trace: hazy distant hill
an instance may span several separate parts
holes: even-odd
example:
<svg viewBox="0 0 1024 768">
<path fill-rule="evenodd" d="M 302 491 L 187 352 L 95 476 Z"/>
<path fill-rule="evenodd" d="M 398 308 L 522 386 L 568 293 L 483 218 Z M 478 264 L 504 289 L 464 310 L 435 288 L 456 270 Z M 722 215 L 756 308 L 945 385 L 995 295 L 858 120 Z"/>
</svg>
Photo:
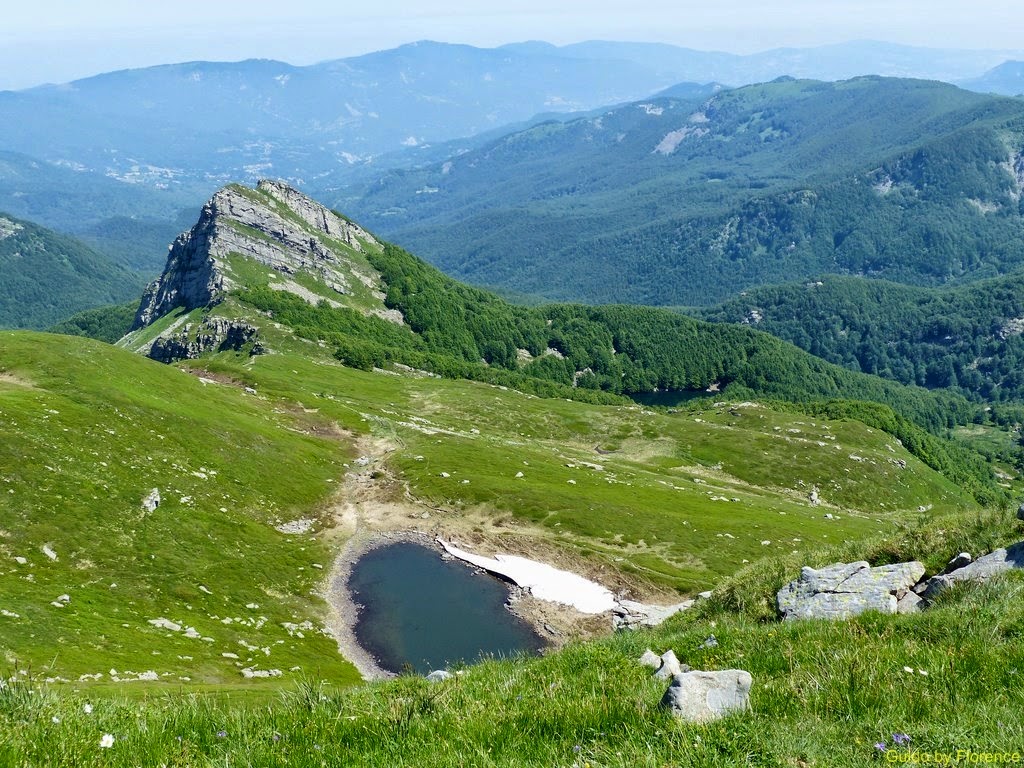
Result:
<svg viewBox="0 0 1024 768">
<path fill-rule="evenodd" d="M 1024 61 L 1006 61 L 977 78 L 961 82 L 962 87 L 979 92 L 1009 95 L 1024 95 Z"/>
<path fill-rule="evenodd" d="M 609 110 L 597 117 L 538 125 L 423 170 L 392 173 L 360 194 L 337 195 L 336 204 L 455 275 L 471 281 L 560 299 L 665 304 L 707 304 L 753 285 L 808 278 L 822 273 L 848 273 L 922 284 L 996 275 L 1024 262 L 1024 225 L 1020 204 L 1024 181 L 1024 101 L 975 94 L 938 82 L 870 77 L 836 83 L 784 80 L 719 93 L 707 100 L 653 99 Z"/>
</svg>

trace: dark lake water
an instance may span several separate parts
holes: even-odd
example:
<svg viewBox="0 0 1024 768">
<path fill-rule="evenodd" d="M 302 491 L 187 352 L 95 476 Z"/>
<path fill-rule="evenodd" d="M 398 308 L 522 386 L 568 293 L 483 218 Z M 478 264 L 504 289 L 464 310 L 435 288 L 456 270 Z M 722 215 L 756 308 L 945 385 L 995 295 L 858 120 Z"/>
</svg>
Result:
<svg viewBox="0 0 1024 768">
<path fill-rule="evenodd" d="M 475 662 L 483 655 L 505 656 L 538 651 L 545 645 L 529 624 L 509 612 L 504 605 L 508 595 L 508 586 L 494 577 L 479 573 L 459 562 L 442 560 L 439 552 L 418 544 L 401 542 L 374 549 L 359 559 L 352 570 L 348 585 L 354 601 L 361 606 L 355 632 L 359 644 L 374 656 L 385 670 L 400 672 L 407 663 L 418 673 L 426 673 L 460 661 Z"/>
<path fill-rule="evenodd" d="M 628 395 L 632 400 L 643 405 L 673 407 L 699 399 L 712 397 L 713 395 L 702 390 L 694 391 L 665 391 L 642 393 L 636 393 Z"/>
</svg>

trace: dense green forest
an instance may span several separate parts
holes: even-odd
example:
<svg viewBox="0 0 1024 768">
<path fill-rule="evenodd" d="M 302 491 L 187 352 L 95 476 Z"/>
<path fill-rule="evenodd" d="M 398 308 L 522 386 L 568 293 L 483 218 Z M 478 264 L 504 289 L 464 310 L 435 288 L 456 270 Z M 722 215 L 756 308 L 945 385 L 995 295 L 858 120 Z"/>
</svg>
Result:
<svg viewBox="0 0 1024 768">
<path fill-rule="evenodd" d="M 139 294 L 145 282 L 140 275 L 117 265 L 79 241 L 28 222 L 0 214 L 0 328 L 16 328 L 39 329 L 47 327 L 84 308 L 124 301 Z"/>
<path fill-rule="evenodd" d="M 654 99 L 567 123 L 548 122 L 502 138 L 486 146 L 423 169 L 391 173 L 374 185 L 339 198 L 339 204 L 360 220 L 462 279 L 555 299 L 669 305 L 708 305 L 753 286 L 804 279 L 823 273 L 865 275 L 925 286 L 993 277 L 1024 264 L 1024 222 L 1021 205 L 1024 176 L 1024 101 L 970 93 L 936 82 L 867 77 L 836 83 L 784 80 L 722 92 L 706 100 Z"/>
<path fill-rule="evenodd" d="M 381 251 L 366 254 L 387 285 L 386 305 L 403 312 L 407 326 L 321 302 L 317 307 L 298 296 L 264 287 L 243 288 L 235 294 L 244 302 L 294 329 L 301 336 L 330 343 L 339 359 L 351 366 L 369 369 L 397 362 L 452 378 L 470 378 L 538 394 L 597 402 L 617 402 L 622 396 L 661 389 L 703 392 L 711 388 L 713 397 L 778 399 L 828 411 L 836 418 L 856 418 L 896 436 L 925 461 L 987 500 L 998 494 L 979 454 L 934 436 L 973 419 L 978 409 L 956 394 L 907 387 L 834 366 L 770 335 L 737 325 L 708 323 L 661 309 L 627 306 L 547 305 L 533 308 L 513 305 L 488 292 L 461 284 L 396 246 L 386 243 Z"/>
<path fill-rule="evenodd" d="M 947 388 L 973 399 L 995 403 L 1024 400 L 1024 274 L 1018 274 L 946 289 L 928 289 L 858 278 L 827 276 L 809 282 L 754 289 L 719 306 L 696 313 L 706 320 L 750 324 L 846 368 L 929 388 Z"/>
<path fill-rule="evenodd" d="M 81 311 L 48 329 L 48 332 L 86 337 L 112 344 L 121 338 L 129 331 L 138 308 L 138 301 L 132 301 L 124 304 L 109 305 Z"/>
</svg>

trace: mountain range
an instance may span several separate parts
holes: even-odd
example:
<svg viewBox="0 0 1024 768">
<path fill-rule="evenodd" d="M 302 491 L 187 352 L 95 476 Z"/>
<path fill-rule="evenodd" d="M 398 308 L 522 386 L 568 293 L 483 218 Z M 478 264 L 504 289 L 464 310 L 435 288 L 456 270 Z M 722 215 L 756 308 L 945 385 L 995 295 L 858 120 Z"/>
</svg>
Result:
<svg viewBox="0 0 1024 768">
<path fill-rule="evenodd" d="M 542 123 L 424 168 L 391 172 L 376 182 L 335 192 L 335 204 L 462 279 L 557 299 L 658 304 L 708 304 L 753 286 L 834 273 L 861 275 L 927 285 L 991 276 L 1014 269 L 1024 258 L 1021 201 L 1024 178 L 1024 101 L 976 94 L 933 81 L 867 77 L 833 83 L 786 79 L 717 93 L 708 98 L 653 98 L 573 121 Z"/>
</svg>

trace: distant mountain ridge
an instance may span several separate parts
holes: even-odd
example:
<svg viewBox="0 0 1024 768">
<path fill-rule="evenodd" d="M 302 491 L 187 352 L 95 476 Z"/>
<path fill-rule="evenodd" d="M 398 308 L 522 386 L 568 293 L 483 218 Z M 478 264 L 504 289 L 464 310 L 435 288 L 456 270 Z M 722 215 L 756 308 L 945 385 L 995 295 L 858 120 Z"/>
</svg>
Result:
<svg viewBox="0 0 1024 768">
<path fill-rule="evenodd" d="M 671 305 L 712 303 L 751 286 L 803 279 L 826 273 L 863 275 L 922 285 L 995 276 L 1024 264 L 1024 101 L 975 94 L 933 81 L 865 77 L 836 83 L 787 79 L 721 92 L 707 99 L 647 99 L 584 119 L 538 125 L 427 168 L 388 174 L 377 183 L 335 194 L 334 201 L 375 230 L 394 239 L 461 279 L 555 299 Z"/>
</svg>

